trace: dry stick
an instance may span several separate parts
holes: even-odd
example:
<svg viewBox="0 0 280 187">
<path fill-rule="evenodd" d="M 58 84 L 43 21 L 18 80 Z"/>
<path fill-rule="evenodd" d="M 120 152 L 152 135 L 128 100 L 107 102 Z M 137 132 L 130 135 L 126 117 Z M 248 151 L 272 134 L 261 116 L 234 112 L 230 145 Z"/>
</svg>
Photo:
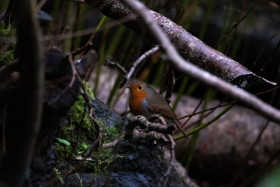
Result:
<svg viewBox="0 0 280 187">
<path fill-rule="evenodd" d="M 190 116 L 188 116 L 188 119 L 182 124 L 182 128 L 189 122 L 192 117 L 193 116 L 194 116 L 196 112 L 202 103 L 204 98 L 205 94 L 204 95 L 200 100 L 198 104 Z"/>
<path fill-rule="evenodd" d="M 117 62 L 113 61 L 109 59 L 106 59 L 104 63 L 105 66 L 114 67 L 116 67 L 119 71 L 125 75 L 127 75 L 127 72 L 125 68 Z"/>
<path fill-rule="evenodd" d="M 87 94 L 86 88 L 85 87 L 80 76 L 79 75 L 77 70 L 76 67 L 73 62 L 71 55 L 69 55 L 69 61 L 71 65 L 73 74 L 79 82 L 82 89 L 84 93 L 82 95 L 85 101 L 88 108 L 90 108 L 90 117 L 93 121 L 95 126 L 96 131 L 96 136 L 97 136 L 95 140 L 88 150 L 84 155 L 85 159 L 93 152 L 94 148 L 96 148 L 97 144 L 101 141 L 103 134 L 103 130 L 101 126 L 97 120 L 93 117 L 93 108 L 91 104 L 90 103 L 89 97 Z"/>
<path fill-rule="evenodd" d="M 217 106 L 206 109 L 201 111 L 195 112 L 191 114 L 183 116 L 177 119 L 180 119 L 178 120 L 185 118 L 193 116 L 199 114 L 209 111 L 215 110 L 215 109 L 229 105 L 238 103 L 235 101 L 231 101 L 233 102 L 229 102 L 222 104 L 221 104 Z"/>
<path fill-rule="evenodd" d="M 79 75 L 74 65 L 74 62 L 72 61 L 72 57 L 70 53 L 68 56 L 68 61 L 71 67 L 72 71 L 71 81 L 69 83 L 65 89 L 61 91 L 61 93 L 59 94 L 54 98 L 50 101 L 50 103 L 54 103 L 55 102 L 65 93 L 66 93 L 67 90 L 68 92 L 68 89 L 72 88 L 74 83 L 77 78 L 78 78 L 79 81 L 82 82 L 80 79 Z"/>
<path fill-rule="evenodd" d="M 270 105 L 262 101 L 253 95 L 213 75 L 206 71 L 199 68 L 182 58 L 178 53 L 165 34 L 154 20 L 147 8 L 142 3 L 138 1 L 128 0 L 122 0 L 134 10 L 135 10 L 138 15 L 140 15 L 160 45 L 164 50 L 171 61 L 176 68 L 182 72 L 200 81 L 205 84 L 214 88 L 231 97 L 232 97 L 258 112 L 267 118 L 271 120 L 280 124 L 280 111 L 276 109 Z"/>
<path fill-rule="evenodd" d="M 159 45 L 157 45 L 151 49 L 147 51 L 143 54 L 134 62 L 132 67 L 131 68 L 129 72 L 128 72 L 126 77 L 124 77 L 124 81 L 121 83 L 120 88 L 124 86 L 133 76 L 136 73 L 134 73 L 137 67 L 142 61 L 150 55 L 154 53 L 159 50 Z"/>
<path fill-rule="evenodd" d="M 102 128 L 99 124 L 97 120 L 93 117 L 93 108 L 91 108 L 90 113 L 89 117 L 90 115 L 90 117 L 93 121 L 95 125 L 96 131 L 97 129 L 96 135 L 97 133 L 97 137 L 90 147 L 86 152 L 84 155 L 85 159 L 91 154 L 100 142 L 102 138 L 103 133 L 103 129 Z M 90 107 L 92 106 L 90 105 L 89 105 Z"/>
<path fill-rule="evenodd" d="M 214 107 L 209 108 L 202 111 L 196 112 L 186 116 L 184 116 L 178 119 L 182 119 L 187 117 L 191 117 L 195 115 L 203 113 L 207 111 L 211 111 L 209 112 L 205 115 L 203 116 L 205 117 L 209 116 L 215 109 L 226 106 L 231 105 L 233 105 L 237 103 L 236 101 L 233 101 L 229 102 L 222 104 L 221 103 L 218 105 Z M 271 89 L 270 89 L 266 91 L 255 94 L 255 95 L 259 95 L 273 91 L 279 88 L 280 87 L 276 87 Z M 201 120 L 196 120 L 198 121 L 195 121 L 186 127 L 185 130 L 188 129 L 198 123 Z"/>
<path fill-rule="evenodd" d="M 121 88 L 128 83 L 135 73 L 134 73 L 138 65 L 146 58 L 150 55 L 154 53 L 159 50 L 159 46 L 157 45 L 151 49 L 147 51 L 142 55 L 134 62 L 132 67 L 128 73 L 126 73 L 126 77 L 125 75 L 123 82 L 120 84 L 120 88 Z M 124 88 L 117 96 L 112 106 L 112 107 L 115 106 L 115 105 L 123 94 L 124 92 Z M 122 67 L 121 65 L 118 66 Z M 121 71 L 123 70 L 121 69 L 120 69 Z"/>
<path fill-rule="evenodd" d="M 186 130 L 192 127 L 202 121 L 200 120 L 202 119 L 199 119 L 195 121 L 190 124 L 183 129 Z M 203 118 L 206 118 L 207 117 L 214 112 L 215 109 L 213 109 L 206 114 L 204 114 Z M 203 113 L 206 111 L 203 111 L 199 113 Z"/>
<path fill-rule="evenodd" d="M 195 109 L 191 115 L 189 115 L 187 120 L 185 121 L 183 125 L 186 125 L 195 114 L 195 113 L 198 114 L 204 113 L 205 112 L 210 110 L 208 109 L 206 109 L 199 112 L 196 112 L 198 108 L 202 103 L 205 96 L 205 93 L 202 99 L 201 97 L 201 99 L 198 105 Z M 205 118 L 215 111 L 218 108 L 224 106 L 230 105 L 231 104 L 235 104 L 233 103 L 227 103 L 223 105 L 222 104 L 223 100 L 219 102 L 218 106 L 214 107 L 211 108 L 210 112 L 209 112 L 202 117 Z M 185 128 L 185 130 L 193 126 L 202 120 L 200 119 L 198 119 L 198 120 L 189 125 Z"/>
<path fill-rule="evenodd" d="M 118 142 L 122 141 L 124 139 L 124 135 L 121 135 L 121 136 L 117 138 L 113 141 L 102 145 L 100 149 L 100 150 L 108 148 L 114 148 Z"/>
<path fill-rule="evenodd" d="M 238 102 L 236 101 L 232 101 L 230 102 L 225 103 L 221 104 L 220 104 L 217 106 L 206 109 L 202 111 L 197 112 L 187 115 L 183 116 L 178 118 L 178 120 L 189 117 L 205 112 L 210 110 L 214 110 L 214 109 L 218 108 L 232 104 L 236 104 Z M 280 87 L 277 86 L 277 87 L 261 92 L 260 92 L 254 95 L 257 95 L 255 96 L 263 94 L 268 93 L 275 90 L 280 88 Z"/>
</svg>

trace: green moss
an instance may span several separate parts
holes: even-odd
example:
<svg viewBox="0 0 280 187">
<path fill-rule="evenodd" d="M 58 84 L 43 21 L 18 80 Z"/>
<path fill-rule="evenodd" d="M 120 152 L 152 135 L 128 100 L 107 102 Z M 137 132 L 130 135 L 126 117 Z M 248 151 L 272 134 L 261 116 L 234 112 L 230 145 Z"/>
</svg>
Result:
<svg viewBox="0 0 280 187">
<path fill-rule="evenodd" d="M 0 54 L 0 67 L 4 65 L 10 64 L 10 63 L 14 61 L 15 43 L 16 42 L 10 43 L 5 42 L 5 38 L 9 42 L 7 38 L 13 36 L 15 36 L 15 34 L 14 30 L 10 27 L 4 27 L 4 25 L 0 25 L 0 35 L 1 41 L 4 43 L 0 43 L 0 48 L 8 48 Z"/>
<path fill-rule="evenodd" d="M 62 179 L 61 172 L 56 168 L 54 168 L 54 170 L 56 174 L 56 176 L 62 185 L 64 184 L 63 177 Z"/>
<path fill-rule="evenodd" d="M 104 149 L 99 152 L 95 157 L 97 161 L 95 167 L 95 173 L 99 173 L 106 172 L 108 168 L 108 167 L 113 160 L 112 153 L 112 148 L 107 148 L 109 149 Z"/>
<path fill-rule="evenodd" d="M 119 135 L 119 131 L 117 127 L 115 126 L 111 128 L 105 128 L 104 134 L 105 138 L 104 139 L 104 143 L 107 143 L 112 141 L 118 137 Z"/>
<path fill-rule="evenodd" d="M 94 99 L 94 93 L 93 93 L 91 88 L 88 83 L 89 82 L 84 82 L 85 87 L 87 92 L 87 95 L 91 98 L 89 99 Z"/>
<path fill-rule="evenodd" d="M 81 172 L 90 173 L 104 173 L 108 170 L 108 166 L 109 166 L 113 159 L 112 154 L 112 148 L 107 148 L 109 149 L 103 149 L 98 152 L 93 154 L 91 157 L 92 160 L 89 160 L 81 161 L 80 166 L 75 168 L 75 171 L 81 173 Z"/>
<path fill-rule="evenodd" d="M 1 24 L 0 27 L 0 36 L 5 37 L 16 35 L 15 34 L 14 28 L 13 30 L 11 26 L 5 27 L 4 24 Z"/>
<path fill-rule="evenodd" d="M 84 153 L 95 139 L 96 132 L 94 123 L 90 117 L 89 113 L 86 109 L 86 103 L 82 95 L 79 95 L 77 100 L 74 104 L 69 111 L 67 116 L 68 122 L 67 126 L 62 127 L 60 131 L 58 132 L 57 137 L 58 138 L 65 140 L 71 144 L 71 146 L 66 146 L 62 141 L 57 141 L 55 144 L 57 148 L 58 154 L 61 158 L 75 158 L 80 155 Z M 91 92 L 90 97 L 93 96 Z M 91 91 L 87 88 L 88 92 Z"/>
<path fill-rule="evenodd" d="M 86 105 L 84 98 L 80 95 L 77 100 L 71 108 L 68 113 L 67 118 L 68 122 L 58 133 L 55 140 L 55 144 L 59 156 L 61 161 L 65 160 L 69 160 L 71 161 L 76 160 L 77 156 L 83 156 L 83 152 L 84 154 L 92 144 L 96 138 L 96 132 L 95 125 L 93 121 L 90 117 Z M 101 172 L 105 172 L 112 159 L 111 153 L 113 149 L 109 148 L 107 149 L 103 149 L 97 152 L 93 152 L 90 156 L 91 160 L 79 161 L 79 167 L 75 167 L 75 172 L 87 172 L 91 173 L 95 172 L 99 173 Z M 103 119 L 97 118 L 98 123 L 102 127 L 103 131 L 102 141 L 106 143 L 111 141 L 115 139 L 118 135 L 118 129 L 115 127 L 109 128 L 106 124 L 107 120 Z M 85 87 L 88 95 L 91 99 L 95 98 L 90 88 L 86 82 Z"/>
<path fill-rule="evenodd" d="M 14 49 L 10 50 L 8 50 L 4 52 L 0 55 L 0 66 L 6 65 L 11 63 L 12 61 L 13 63 L 14 57 Z"/>
</svg>

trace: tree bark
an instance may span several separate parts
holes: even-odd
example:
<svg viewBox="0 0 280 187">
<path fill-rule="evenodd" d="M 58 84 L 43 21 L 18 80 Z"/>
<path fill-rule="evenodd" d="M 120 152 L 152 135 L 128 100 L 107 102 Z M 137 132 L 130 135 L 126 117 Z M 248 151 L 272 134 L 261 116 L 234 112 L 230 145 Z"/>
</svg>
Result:
<svg viewBox="0 0 280 187">
<path fill-rule="evenodd" d="M 250 81 L 255 84 L 260 84 L 263 86 L 272 86 L 276 83 L 267 80 L 255 74 L 242 65 L 238 62 L 228 57 L 222 53 L 210 47 L 194 36 L 192 35 L 183 28 L 164 16 L 154 11 L 150 10 L 149 11 L 154 20 L 162 29 L 183 58 L 187 59 L 194 64 L 203 69 L 227 81 L 235 84 L 240 85 L 245 81 Z M 128 22 L 125 23 L 125 25 L 139 33 L 148 35 L 146 36 L 155 41 L 154 36 L 147 31 L 147 26 L 140 17 L 137 17 L 133 11 L 119 0 L 105 0 L 103 1 L 94 2 L 94 6 L 100 10 L 103 14 L 111 18 L 116 20 L 126 18 L 130 18 Z"/>
<path fill-rule="evenodd" d="M 32 158 L 38 132 L 39 132 L 42 108 L 43 80 L 42 45 L 40 39 L 40 32 L 38 22 L 36 19 L 35 1 L 15 1 L 15 15 L 17 34 L 17 55 L 20 65 L 20 75 L 19 86 L 11 102 L 7 106 L 12 113 L 11 114 L 13 117 L 8 125 L 6 125 L 6 151 L 1 159 L 0 168 L 0 175 L 1 179 L 0 183 L 10 186 L 21 185 L 28 173 L 28 169 Z"/>
</svg>

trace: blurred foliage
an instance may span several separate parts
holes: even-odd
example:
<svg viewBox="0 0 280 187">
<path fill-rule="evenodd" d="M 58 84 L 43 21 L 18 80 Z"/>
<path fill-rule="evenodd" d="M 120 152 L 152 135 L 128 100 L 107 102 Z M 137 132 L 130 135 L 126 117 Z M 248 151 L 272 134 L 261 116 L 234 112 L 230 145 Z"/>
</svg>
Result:
<svg viewBox="0 0 280 187">
<path fill-rule="evenodd" d="M 280 173 L 280 168 L 279 166 L 273 170 L 269 173 L 261 180 L 257 186 L 258 187 L 276 187 L 280 186 L 280 177 L 279 179 Z"/>
</svg>

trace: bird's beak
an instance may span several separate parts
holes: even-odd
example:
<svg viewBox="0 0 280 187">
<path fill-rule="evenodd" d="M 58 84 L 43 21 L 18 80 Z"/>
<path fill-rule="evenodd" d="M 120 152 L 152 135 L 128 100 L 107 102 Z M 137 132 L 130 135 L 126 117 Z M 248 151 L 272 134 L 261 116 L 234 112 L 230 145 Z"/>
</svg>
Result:
<svg viewBox="0 0 280 187">
<path fill-rule="evenodd" d="M 125 85 L 125 87 L 130 89 L 131 87 L 127 85 L 126 87 Z"/>
</svg>

